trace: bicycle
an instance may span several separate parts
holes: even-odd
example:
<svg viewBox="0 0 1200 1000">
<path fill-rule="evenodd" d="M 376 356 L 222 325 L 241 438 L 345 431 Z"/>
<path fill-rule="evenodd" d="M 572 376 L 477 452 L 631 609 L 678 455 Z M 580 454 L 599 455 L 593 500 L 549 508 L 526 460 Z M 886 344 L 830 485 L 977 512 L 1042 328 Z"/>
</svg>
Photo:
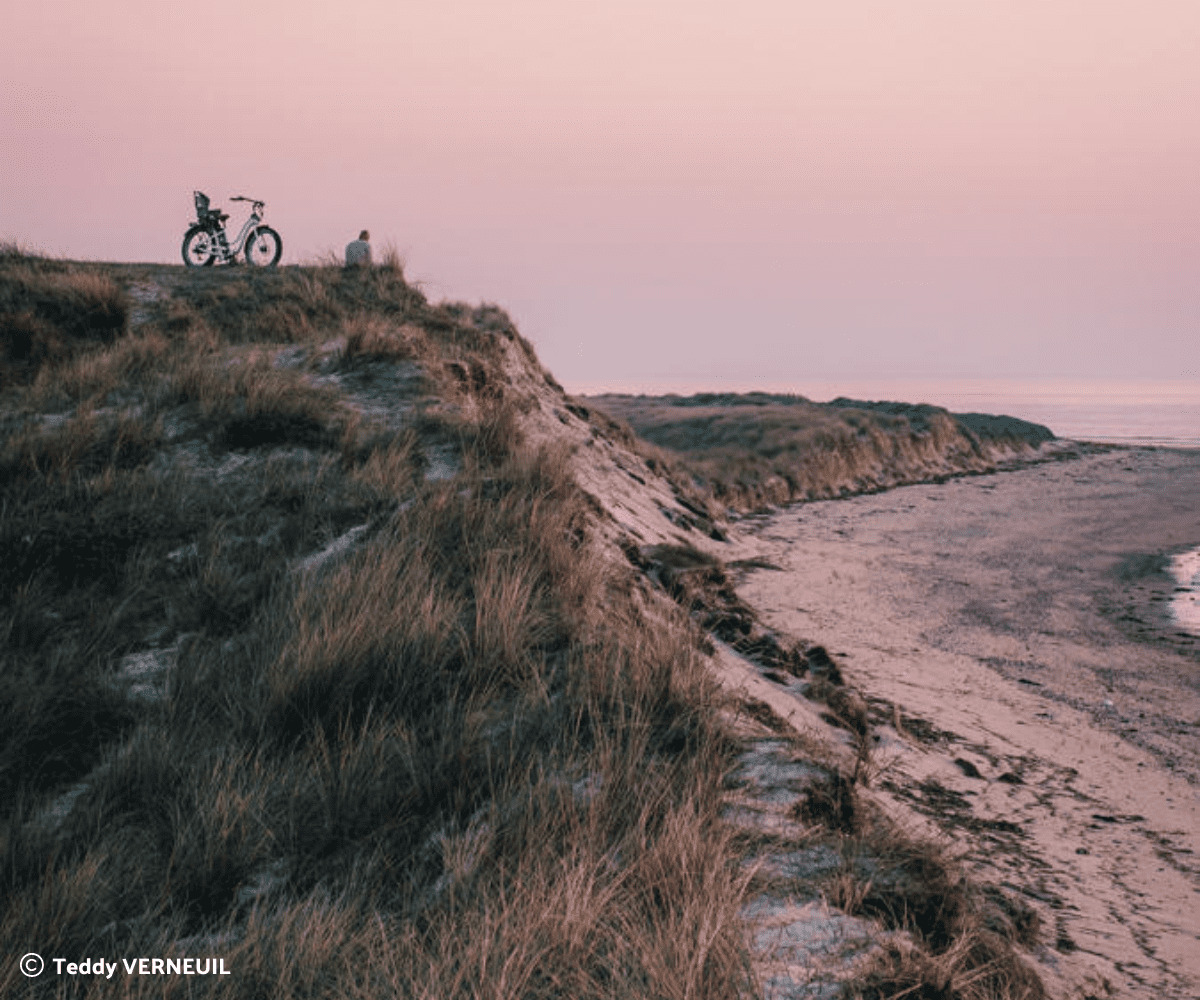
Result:
<svg viewBox="0 0 1200 1000">
<path fill-rule="evenodd" d="M 224 224 L 229 215 L 211 207 L 209 198 L 200 191 L 194 191 L 197 220 L 188 227 L 183 240 L 182 253 L 185 264 L 190 267 L 210 266 L 215 263 L 236 264 L 238 253 L 243 253 L 247 264 L 254 266 L 273 267 L 278 263 L 282 252 L 282 240 L 278 233 L 268 226 L 261 225 L 265 203 L 259 200 L 237 195 L 229 200 L 252 202 L 251 214 L 231 245 Z"/>
</svg>

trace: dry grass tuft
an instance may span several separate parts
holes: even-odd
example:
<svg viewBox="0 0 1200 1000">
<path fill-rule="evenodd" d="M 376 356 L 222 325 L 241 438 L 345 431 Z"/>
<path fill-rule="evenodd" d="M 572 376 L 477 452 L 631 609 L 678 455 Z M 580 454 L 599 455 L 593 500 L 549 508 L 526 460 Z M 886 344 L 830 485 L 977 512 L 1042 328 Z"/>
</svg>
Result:
<svg viewBox="0 0 1200 1000">
<path fill-rule="evenodd" d="M 921 949 L 893 943 L 888 945 L 869 971 L 844 989 L 843 995 L 849 1000 L 900 1000 L 907 997 L 916 1000 L 1043 1000 L 1046 994 L 1037 976 L 1013 954 L 1008 943 L 985 932 L 961 937 L 953 948 L 939 955 L 932 955 Z"/>
<path fill-rule="evenodd" d="M 416 480 L 422 461 L 418 434 L 410 430 L 363 440 L 354 432 L 358 429 L 351 425 L 343 442 L 343 458 L 350 467 L 350 478 L 381 500 L 398 500 L 415 492 Z"/>
<path fill-rule="evenodd" d="M 38 479 L 64 481 L 75 476 L 84 476 L 136 467 L 149 459 L 162 437 L 161 423 L 148 420 L 137 410 L 125 410 L 101 417 L 91 410 L 83 409 L 75 415 L 62 421 L 41 426 L 28 425 L 11 435 L 0 452 L 0 471 L 12 485 Z"/>
<path fill-rule="evenodd" d="M 387 359 L 409 359 L 416 356 L 416 344 L 420 342 L 420 331 L 413 327 L 399 327 L 381 317 L 367 314 L 350 318 L 345 325 L 346 344 L 344 356 L 347 360 L 358 358 L 370 360 Z"/>
<path fill-rule="evenodd" d="M 131 305 L 125 291 L 113 279 L 97 270 L 38 257 L 7 246 L 0 256 L 0 387 L 11 384 L 27 384 L 35 379 L 44 366 L 62 362 L 91 342 L 110 342 L 125 330 Z"/>
<path fill-rule="evenodd" d="M 168 376 L 169 387 L 159 404 L 195 403 L 203 417 L 217 426 L 219 436 L 225 447 L 241 449 L 286 444 L 314 447 L 327 446 L 340 439 L 344 419 L 333 391 L 316 385 L 294 368 L 277 368 L 272 351 L 253 349 L 237 354 L 215 351 L 181 359 Z"/>
<path fill-rule="evenodd" d="M 152 329 L 120 338 L 107 349 L 82 351 L 61 360 L 60 364 L 44 365 L 39 371 L 27 399 L 31 408 L 39 409 L 84 404 L 98 407 L 106 404 L 111 396 L 123 389 L 149 381 L 165 364 L 171 344 L 160 331 Z"/>
<path fill-rule="evenodd" d="M 859 805 L 855 781 L 834 769 L 824 777 L 810 782 L 803 795 L 792 809 L 791 814 L 797 819 L 808 824 L 817 825 L 837 833 L 852 834 L 859 830 L 863 819 Z M 843 904 L 839 899 L 832 899 L 835 905 L 850 912 L 855 912 Z"/>
<path fill-rule="evenodd" d="M 861 837 L 844 842 L 842 868 L 831 877 L 826 891 L 831 902 L 849 913 L 874 917 L 890 928 L 910 933 L 913 944 L 888 943 L 871 967 L 844 990 L 847 997 L 864 998 L 934 997 L 955 1000 L 1041 1000 L 1046 995 L 1039 979 L 1017 954 L 1013 942 L 1028 944 L 1036 930 L 1036 921 L 1019 928 L 1012 923 L 997 924 L 997 896 L 1005 900 L 1005 909 L 1030 915 L 1029 909 L 994 890 L 982 893 L 935 846 L 910 840 L 877 826 Z"/>
</svg>

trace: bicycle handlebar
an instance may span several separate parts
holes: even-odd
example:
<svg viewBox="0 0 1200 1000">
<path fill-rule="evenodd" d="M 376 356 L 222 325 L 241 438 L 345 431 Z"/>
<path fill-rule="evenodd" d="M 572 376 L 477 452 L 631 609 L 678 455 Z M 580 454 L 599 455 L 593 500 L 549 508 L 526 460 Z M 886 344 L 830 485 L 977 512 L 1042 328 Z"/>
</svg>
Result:
<svg viewBox="0 0 1200 1000">
<path fill-rule="evenodd" d="M 265 202 L 258 199 L 254 199 L 239 195 L 231 197 L 229 201 L 248 201 L 252 202 L 252 210 L 259 210 L 265 207 Z"/>
</svg>

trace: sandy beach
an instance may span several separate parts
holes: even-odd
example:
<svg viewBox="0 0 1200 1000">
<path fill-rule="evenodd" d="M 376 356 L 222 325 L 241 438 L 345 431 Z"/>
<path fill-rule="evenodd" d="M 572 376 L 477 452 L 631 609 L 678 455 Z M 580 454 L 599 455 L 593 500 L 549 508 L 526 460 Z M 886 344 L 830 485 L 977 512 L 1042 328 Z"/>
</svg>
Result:
<svg viewBox="0 0 1200 1000">
<path fill-rule="evenodd" d="M 1035 957 L 1053 996 L 1149 996 L 1195 1000 L 1200 988 L 1200 639 L 1183 631 L 1169 612 L 1177 583 L 1170 573 L 1170 557 L 1200 543 L 1200 451 L 1109 450 L 1073 460 L 841 500 L 800 504 L 746 522 L 771 568 L 746 570 L 738 589 L 771 626 L 828 647 L 871 703 L 878 731 L 876 792 L 917 821 L 933 824 L 980 878 L 1022 893 L 1043 918 L 1042 944 Z"/>
</svg>

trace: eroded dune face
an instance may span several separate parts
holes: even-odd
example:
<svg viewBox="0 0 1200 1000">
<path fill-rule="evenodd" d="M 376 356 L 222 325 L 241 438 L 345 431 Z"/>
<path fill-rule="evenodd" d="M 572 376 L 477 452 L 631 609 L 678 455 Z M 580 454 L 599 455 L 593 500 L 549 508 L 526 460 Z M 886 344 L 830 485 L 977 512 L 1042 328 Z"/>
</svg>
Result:
<svg viewBox="0 0 1200 1000">
<path fill-rule="evenodd" d="M 842 653 L 843 670 L 876 704 L 900 706 L 895 715 L 880 711 L 885 796 L 943 830 L 977 873 L 1020 890 L 1052 931 L 1041 952 L 1042 973 L 1055 996 L 1108 981 L 1121 995 L 1191 997 L 1200 992 L 1199 907 L 1200 802 L 1195 791 L 1200 772 L 1200 638 L 1170 612 L 1176 580 L 1169 574 L 1172 553 L 1196 544 L 1200 531 L 1194 500 L 1200 485 L 1200 453 L 1120 450 L 1059 464 L 781 511 L 756 529 L 766 557 L 781 570 L 753 570 L 738 591 L 775 627 L 821 639 Z M 926 737 L 900 721 L 904 714 L 935 722 L 939 731 Z M 1192 567 L 1187 555 L 1175 559 L 1176 572 Z"/>
</svg>

